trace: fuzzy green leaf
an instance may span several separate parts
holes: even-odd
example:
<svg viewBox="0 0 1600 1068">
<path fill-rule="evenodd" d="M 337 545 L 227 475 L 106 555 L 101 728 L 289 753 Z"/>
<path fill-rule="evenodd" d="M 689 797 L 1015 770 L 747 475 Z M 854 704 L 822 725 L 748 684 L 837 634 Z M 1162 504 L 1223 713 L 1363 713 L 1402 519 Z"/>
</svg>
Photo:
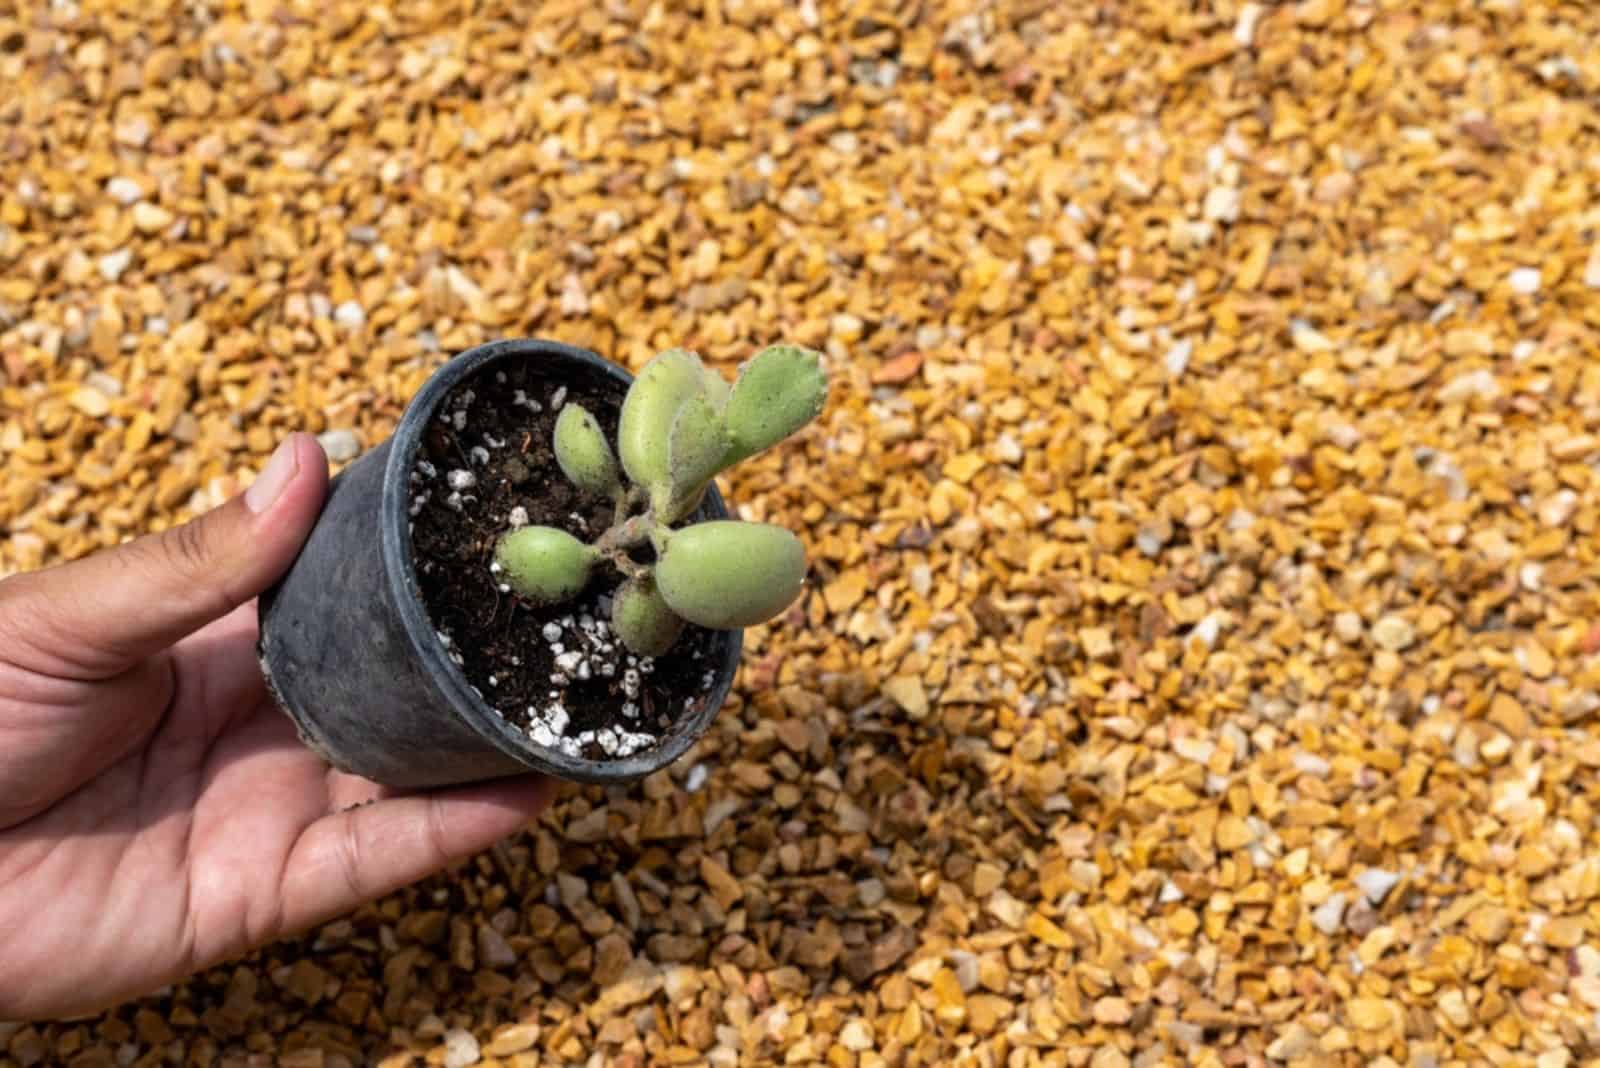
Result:
<svg viewBox="0 0 1600 1068">
<path fill-rule="evenodd" d="M 544 526 L 526 526 L 511 532 L 503 537 L 497 546 L 495 558 L 508 585 L 521 596 L 540 603 L 555 603 L 571 599 L 587 585 L 592 565 L 598 555 L 594 549 L 562 530 Z"/>
<path fill-rule="evenodd" d="M 668 446 L 668 481 L 652 502 L 659 519 L 667 523 L 675 522 L 692 510 L 706 484 L 722 469 L 731 444 L 721 416 L 705 396 L 691 397 L 679 410 L 670 434 Z"/>
<path fill-rule="evenodd" d="M 807 571 L 803 545 L 789 530 L 775 525 L 734 521 L 712 521 L 683 528 L 670 534 L 655 569 L 655 579 L 663 599 L 679 615 L 697 625 L 715 629 L 734 629 L 752 626 L 777 616 L 796 599 Z"/>
<path fill-rule="evenodd" d="M 791 345 L 775 345 L 765 349 L 743 365 L 724 409 L 725 422 L 732 442 L 728 462 L 735 462 L 763 451 L 794 433 L 821 413 L 827 397 L 828 382 L 817 352 Z"/>
<path fill-rule="evenodd" d="M 603 495 L 614 495 L 620 487 L 620 469 L 598 421 L 588 410 L 573 402 L 564 406 L 557 420 L 554 433 L 554 450 L 559 466 L 572 483 L 586 492 Z"/>
<path fill-rule="evenodd" d="M 653 657 L 663 655 L 676 641 L 684 626 L 684 620 L 673 611 L 661 596 L 652 577 L 647 574 L 627 580 L 615 593 L 612 604 L 612 625 L 625 646 L 636 655 Z"/>
<path fill-rule="evenodd" d="M 698 356 L 686 350 L 672 349 L 657 355 L 640 372 L 625 397 L 619 419 L 618 444 L 622 466 L 633 483 L 653 489 L 668 480 L 668 440 L 677 412 L 687 400 L 702 393 L 706 387 L 706 371 Z"/>
<path fill-rule="evenodd" d="M 732 386 L 721 374 L 714 369 L 708 367 L 704 369 L 703 388 L 703 395 L 712 408 L 720 415 L 725 407 L 731 392 Z"/>
</svg>

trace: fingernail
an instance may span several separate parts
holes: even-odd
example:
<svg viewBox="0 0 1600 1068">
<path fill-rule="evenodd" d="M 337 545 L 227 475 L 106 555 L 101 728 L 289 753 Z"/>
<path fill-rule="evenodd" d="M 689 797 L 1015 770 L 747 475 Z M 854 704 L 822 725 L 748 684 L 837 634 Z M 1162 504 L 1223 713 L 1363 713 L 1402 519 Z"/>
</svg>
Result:
<svg viewBox="0 0 1600 1068">
<path fill-rule="evenodd" d="M 271 507 L 296 475 L 299 467 L 293 438 L 280 444 L 261 473 L 246 491 L 244 497 L 246 506 L 252 513 L 261 514 Z"/>
</svg>

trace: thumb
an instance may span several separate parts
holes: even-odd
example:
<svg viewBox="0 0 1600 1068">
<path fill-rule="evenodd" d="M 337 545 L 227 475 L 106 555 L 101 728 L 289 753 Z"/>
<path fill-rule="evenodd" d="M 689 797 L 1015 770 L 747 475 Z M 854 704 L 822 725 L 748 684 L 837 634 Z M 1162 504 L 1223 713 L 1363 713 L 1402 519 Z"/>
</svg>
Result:
<svg viewBox="0 0 1600 1068">
<path fill-rule="evenodd" d="M 12 658 L 35 671 L 87 681 L 112 677 L 257 596 L 289 568 L 318 516 L 327 490 L 327 459 L 313 436 L 297 432 L 283 442 L 246 492 L 188 523 L 51 569 L 18 576 L 0 585 L 0 621 L 13 639 Z"/>
</svg>

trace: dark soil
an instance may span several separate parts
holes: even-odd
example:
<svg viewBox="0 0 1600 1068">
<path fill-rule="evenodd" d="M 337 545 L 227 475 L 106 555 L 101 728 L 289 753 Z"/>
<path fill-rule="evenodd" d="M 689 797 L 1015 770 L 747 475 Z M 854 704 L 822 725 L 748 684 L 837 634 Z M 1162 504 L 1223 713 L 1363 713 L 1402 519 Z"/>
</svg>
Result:
<svg viewBox="0 0 1600 1068">
<path fill-rule="evenodd" d="M 589 588 L 572 603 L 540 607 L 505 590 L 491 566 L 497 541 L 511 526 L 514 509 L 523 508 L 528 523 L 559 527 L 588 542 L 609 527 L 615 510 L 611 500 L 580 492 L 562 476 L 551 447 L 558 403 L 578 402 L 594 414 L 614 444 L 621 391 L 613 382 L 554 382 L 533 359 L 493 366 L 456 387 L 425 435 L 411 475 L 413 560 L 425 608 L 452 659 L 488 704 L 541 744 L 552 744 L 544 731 L 555 722 L 556 746 L 595 760 L 614 755 L 591 735 L 607 728 L 632 735 L 636 753 L 646 751 L 710 689 L 715 671 L 715 632 L 690 626 L 664 657 L 640 661 L 609 633 L 609 598 L 622 578 L 610 565 L 598 564 Z M 584 665 L 575 670 L 570 655 L 558 666 L 558 654 L 579 651 Z"/>
</svg>

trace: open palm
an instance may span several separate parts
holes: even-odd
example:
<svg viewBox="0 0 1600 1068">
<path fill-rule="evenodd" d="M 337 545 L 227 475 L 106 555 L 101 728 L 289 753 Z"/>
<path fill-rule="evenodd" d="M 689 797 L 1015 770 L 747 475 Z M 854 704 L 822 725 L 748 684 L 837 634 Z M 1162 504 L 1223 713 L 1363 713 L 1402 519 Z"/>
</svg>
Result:
<svg viewBox="0 0 1600 1068">
<path fill-rule="evenodd" d="M 548 800 L 549 783 L 534 777 L 404 797 L 331 769 L 298 741 L 291 723 L 268 700 L 255 657 L 254 596 L 286 569 L 313 523 L 326 489 L 326 461 L 313 440 L 297 435 L 248 494 L 188 526 L 61 567 L 0 582 L 0 1020 L 92 1012 L 340 914 L 486 847 L 531 819 Z"/>
</svg>

